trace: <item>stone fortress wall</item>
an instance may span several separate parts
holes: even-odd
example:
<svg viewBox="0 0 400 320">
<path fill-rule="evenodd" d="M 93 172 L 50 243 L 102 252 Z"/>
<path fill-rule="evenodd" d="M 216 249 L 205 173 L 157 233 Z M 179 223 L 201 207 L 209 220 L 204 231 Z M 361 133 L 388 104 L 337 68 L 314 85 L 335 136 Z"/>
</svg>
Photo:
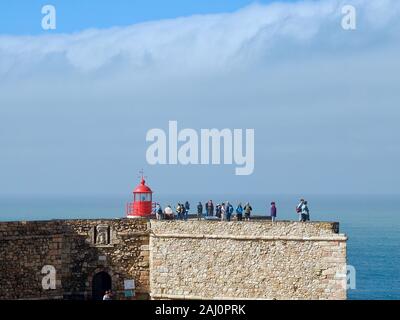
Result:
<svg viewBox="0 0 400 320">
<path fill-rule="evenodd" d="M 106 272 L 111 278 L 112 288 L 116 293 L 118 298 L 123 298 L 124 284 L 124 279 L 134 279 L 136 287 L 135 292 L 137 297 L 148 298 L 149 290 L 149 222 L 145 220 L 119 219 L 110 220 L 65 220 L 22 222 L 5 222 L 0 224 L 0 299 L 39 299 L 44 298 L 87 299 L 91 298 L 93 292 L 92 281 L 94 276 L 101 271 Z M 42 281 L 45 274 L 40 273 L 44 265 L 53 265 L 56 269 L 56 290 L 43 290 Z"/>
<path fill-rule="evenodd" d="M 0 223 L 0 299 L 91 299 L 95 294 L 95 277 L 101 273 L 109 275 L 112 289 L 118 299 L 342 299 L 346 299 L 346 280 L 344 276 L 346 264 L 346 235 L 339 234 L 338 223 L 320 222 L 294 222 L 257 220 L 248 222 L 190 221 L 161 221 L 145 219 L 101 219 L 97 220 L 61 220 Z M 44 290 L 42 286 L 42 269 L 44 265 L 53 265 L 56 271 L 56 289 Z M 134 280 L 135 286 L 133 298 L 125 294 L 124 280 Z"/>
<path fill-rule="evenodd" d="M 338 223 L 320 223 L 278 222 L 256 221 L 248 223 L 225 223 L 213 222 L 205 223 L 177 221 L 171 222 L 153 221 L 150 242 L 150 285 L 152 298 L 159 299 L 346 299 L 346 278 L 339 276 L 345 273 L 346 263 L 346 236 L 337 233 Z"/>
</svg>

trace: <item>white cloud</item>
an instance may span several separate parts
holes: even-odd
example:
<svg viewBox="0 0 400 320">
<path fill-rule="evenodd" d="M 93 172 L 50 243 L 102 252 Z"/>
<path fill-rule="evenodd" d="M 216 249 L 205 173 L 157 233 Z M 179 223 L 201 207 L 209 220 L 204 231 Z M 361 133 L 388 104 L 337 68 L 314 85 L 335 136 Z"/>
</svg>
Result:
<svg viewBox="0 0 400 320">
<path fill-rule="evenodd" d="M 187 180 L 192 192 L 221 192 L 220 184 L 214 182 L 223 181 L 227 192 L 237 192 L 244 183 L 250 192 L 294 193 L 313 192 L 399 192 L 399 116 L 400 0 L 327 0 L 250 6 L 229 14 L 201 15 L 102 30 L 87 30 L 73 34 L 33 36 L 0 36 L 0 167 L 4 168 L 0 185 L 0 193 L 124 193 L 129 188 L 137 168 L 145 167 L 146 133 L 151 128 L 165 128 L 169 120 L 177 120 L 183 126 L 194 128 L 256 128 L 256 158 L 254 175 L 243 181 L 232 175 L 232 168 L 211 167 L 151 167 L 151 175 L 157 176 L 158 190 L 187 191 Z M 341 5 L 349 3 L 357 8 L 357 31 L 346 31 L 341 28 Z"/>
<path fill-rule="evenodd" d="M 346 33 L 340 26 L 342 5 L 350 3 L 357 7 L 359 26 L 359 46 L 368 45 L 369 41 L 382 37 L 399 30 L 400 2 L 396 0 L 354 0 L 350 1 L 338 0 L 304 1 L 294 3 L 276 3 L 268 5 L 251 5 L 233 13 L 225 14 L 201 15 L 100 30 L 87 30 L 73 34 L 33 36 L 0 36 L 0 75 L 19 73 L 36 68 L 46 68 L 46 62 L 54 60 L 65 67 L 70 67 L 79 72 L 95 71 L 113 63 L 118 62 L 133 70 L 140 70 L 144 68 L 155 67 L 161 70 L 202 70 L 231 68 L 240 65 L 257 63 L 266 56 L 278 55 L 287 48 L 291 50 L 306 44 L 319 49 L 321 42 L 325 51 L 347 43 Z"/>
</svg>

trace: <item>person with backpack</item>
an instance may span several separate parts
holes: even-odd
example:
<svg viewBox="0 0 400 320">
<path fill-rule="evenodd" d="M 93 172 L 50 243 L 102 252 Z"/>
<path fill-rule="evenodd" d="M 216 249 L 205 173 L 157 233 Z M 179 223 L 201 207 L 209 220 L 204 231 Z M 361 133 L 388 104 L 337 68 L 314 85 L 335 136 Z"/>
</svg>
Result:
<svg viewBox="0 0 400 320">
<path fill-rule="evenodd" d="M 241 203 L 239 203 L 236 209 L 236 216 L 238 221 L 242 221 L 243 212 L 243 208 Z"/>
<path fill-rule="evenodd" d="M 300 199 L 300 201 L 298 205 L 296 207 L 296 212 L 298 215 L 299 216 L 298 221 L 302 221 L 302 207 L 304 203 L 305 200 L 304 199 Z"/>
<path fill-rule="evenodd" d="M 270 214 L 272 222 L 275 222 L 276 220 L 277 210 L 275 202 L 271 202 Z"/>
<path fill-rule="evenodd" d="M 244 208 L 245 218 L 245 220 L 250 221 L 250 219 L 251 211 L 253 210 L 249 202 L 247 202 Z"/>
<path fill-rule="evenodd" d="M 214 214 L 214 205 L 212 201 L 213 200 L 209 200 L 206 204 L 206 212 L 207 216 L 213 216 Z"/>
<path fill-rule="evenodd" d="M 234 210 L 232 205 L 227 201 L 225 206 L 226 216 L 226 220 L 229 221 L 231 220 L 231 218 L 233 211 Z"/>
<path fill-rule="evenodd" d="M 189 213 L 190 209 L 190 205 L 188 201 L 186 201 L 184 207 L 184 219 L 187 220 L 188 218 Z"/>
<path fill-rule="evenodd" d="M 201 220 L 203 212 L 203 206 L 201 202 L 199 202 L 197 206 L 197 220 Z"/>
<path fill-rule="evenodd" d="M 308 205 L 307 201 L 304 201 L 302 206 L 301 209 L 302 210 L 301 213 L 301 221 L 303 222 L 308 221 L 310 220 L 309 216 L 309 212 Z"/>
</svg>

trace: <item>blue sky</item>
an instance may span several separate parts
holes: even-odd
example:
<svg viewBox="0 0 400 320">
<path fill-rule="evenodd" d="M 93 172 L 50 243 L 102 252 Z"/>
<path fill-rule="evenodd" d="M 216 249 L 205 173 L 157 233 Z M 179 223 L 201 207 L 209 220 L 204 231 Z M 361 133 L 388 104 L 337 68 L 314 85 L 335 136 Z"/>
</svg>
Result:
<svg viewBox="0 0 400 320">
<path fill-rule="evenodd" d="M 0 195 L 48 195 L 127 194 L 136 183 L 138 170 L 144 168 L 154 189 L 161 193 L 205 193 L 246 193 L 309 194 L 400 193 L 400 149 L 399 105 L 400 43 L 400 2 L 396 0 L 336 0 L 263 3 L 252 5 L 237 1 L 186 1 L 177 2 L 135 2 L 126 10 L 127 1 L 110 9 L 98 0 L 97 13 L 90 11 L 92 1 L 64 1 L 56 4 L 58 17 L 56 33 L 40 31 L 40 1 L 13 1 L 7 6 L 1 1 L 0 41 Z M 146 133 L 153 128 L 167 129 L 169 120 L 176 120 L 180 129 L 238 128 L 255 130 L 255 170 L 251 176 L 234 176 L 235 165 L 149 166 L 146 161 Z M 341 27 L 341 7 L 350 2 L 357 8 L 357 30 L 347 31 Z M 16 3 L 23 4 L 22 19 L 16 19 Z"/>
<path fill-rule="evenodd" d="M 34 0 L 4 0 L 0 2 L 0 34 L 40 34 L 45 32 L 41 29 L 41 9 L 43 5 L 50 4 L 54 5 L 57 10 L 57 32 L 74 32 L 89 28 L 106 28 L 118 25 L 123 26 L 141 22 L 172 18 L 197 14 L 205 14 L 235 11 L 251 3 L 267 3 L 273 1 L 267 0 L 252 1 L 248 0 L 166 0 L 119 0 L 109 1 L 87 0 L 54 0 L 50 1 Z"/>
</svg>

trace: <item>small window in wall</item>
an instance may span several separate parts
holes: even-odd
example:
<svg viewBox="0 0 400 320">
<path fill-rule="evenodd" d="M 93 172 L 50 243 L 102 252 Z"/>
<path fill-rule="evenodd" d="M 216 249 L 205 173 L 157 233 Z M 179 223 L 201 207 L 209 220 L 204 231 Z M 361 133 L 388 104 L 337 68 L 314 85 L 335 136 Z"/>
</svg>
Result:
<svg viewBox="0 0 400 320">
<path fill-rule="evenodd" d="M 136 193 L 134 199 L 136 201 L 150 201 L 152 200 L 152 196 L 151 193 Z"/>
</svg>

